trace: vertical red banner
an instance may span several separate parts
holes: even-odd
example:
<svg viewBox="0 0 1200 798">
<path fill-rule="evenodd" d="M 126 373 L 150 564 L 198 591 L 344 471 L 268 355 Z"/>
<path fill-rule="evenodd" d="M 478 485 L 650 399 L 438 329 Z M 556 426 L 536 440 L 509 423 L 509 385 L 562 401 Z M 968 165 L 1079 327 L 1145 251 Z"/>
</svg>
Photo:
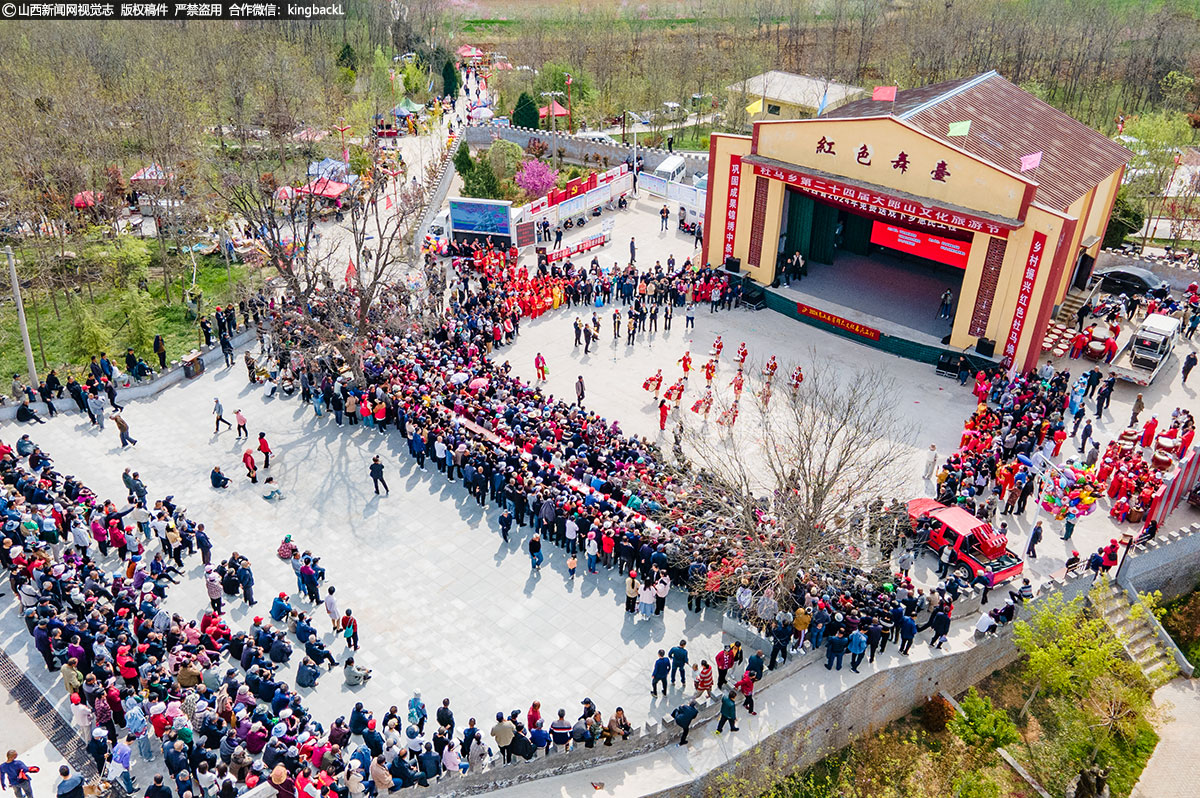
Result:
<svg viewBox="0 0 1200 798">
<path fill-rule="evenodd" d="M 1044 253 L 1046 234 L 1035 231 L 1026 262 L 1023 266 L 1020 288 L 1009 334 L 1004 344 L 1004 365 L 1011 367 L 1014 361 L 1021 337 L 1029 312 L 1029 307 L 1033 292 L 1039 267 Z"/>
<path fill-rule="evenodd" d="M 741 176 L 741 155 L 732 155 L 729 168 L 728 185 L 727 210 L 724 222 L 723 251 L 723 260 L 733 256 L 736 227 L 737 208 L 740 190 Z"/>
</svg>

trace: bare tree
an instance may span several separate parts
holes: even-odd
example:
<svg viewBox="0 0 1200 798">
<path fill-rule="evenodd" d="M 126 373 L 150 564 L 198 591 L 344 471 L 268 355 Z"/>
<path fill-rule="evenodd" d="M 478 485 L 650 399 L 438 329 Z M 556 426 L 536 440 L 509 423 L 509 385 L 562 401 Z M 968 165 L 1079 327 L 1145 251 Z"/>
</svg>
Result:
<svg viewBox="0 0 1200 798">
<path fill-rule="evenodd" d="M 737 557 L 727 567 L 746 579 L 757 593 L 773 587 L 776 596 L 785 596 L 799 575 L 831 571 L 849 565 L 864 567 L 860 509 L 882 496 L 892 496 L 903 483 L 902 470 L 912 456 L 915 429 L 899 418 L 894 403 L 894 381 L 868 369 L 847 370 L 815 355 L 804 366 L 804 380 L 793 394 L 789 385 L 790 367 L 780 366 L 769 399 L 763 388 L 766 382 L 747 373 L 736 423 L 726 427 L 692 423 L 683 438 L 697 465 L 690 481 L 694 505 L 704 510 L 696 525 L 724 536 Z M 719 413 L 727 416 L 733 405 L 726 403 Z"/>
</svg>

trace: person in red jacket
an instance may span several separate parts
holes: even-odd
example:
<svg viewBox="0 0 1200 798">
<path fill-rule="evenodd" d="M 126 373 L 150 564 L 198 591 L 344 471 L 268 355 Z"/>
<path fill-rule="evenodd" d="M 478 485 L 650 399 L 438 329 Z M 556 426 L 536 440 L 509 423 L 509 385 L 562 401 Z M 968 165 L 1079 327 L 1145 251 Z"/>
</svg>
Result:
<svg viewBox="0 0 1200 798">
<path fill-rule="evenodd" d="M 243 456 L 242 461 L 247 470 L 247 475 L 252 483 L 257 483 L 257 465 L 252 450 L 246 449 Z"/>
<path fill-rule="evenodd" d="M 264 468 L 269 468 L 272 451 L 266 437 L 265 432 L 260 432 L 258 435 L 258 451 L 264 454 L 265 457 Z"/>
</svg>

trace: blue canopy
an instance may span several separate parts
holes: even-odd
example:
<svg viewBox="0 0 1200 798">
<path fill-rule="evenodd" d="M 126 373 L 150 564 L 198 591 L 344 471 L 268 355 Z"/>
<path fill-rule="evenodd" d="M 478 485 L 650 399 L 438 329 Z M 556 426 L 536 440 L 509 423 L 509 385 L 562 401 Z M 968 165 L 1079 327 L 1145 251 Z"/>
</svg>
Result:
<svg viewBox="0 0 1200 798">
<path fill-rule="evenodd" d="M 328 180 L 339 182 L 346 182 L 349 174 L 349 165 L 345 162 L 331 158 L 326 158 L 321 161 L 311 163 L 308 168 L 308 178 L 313 179 L 324 178 Z"/>
</svg>

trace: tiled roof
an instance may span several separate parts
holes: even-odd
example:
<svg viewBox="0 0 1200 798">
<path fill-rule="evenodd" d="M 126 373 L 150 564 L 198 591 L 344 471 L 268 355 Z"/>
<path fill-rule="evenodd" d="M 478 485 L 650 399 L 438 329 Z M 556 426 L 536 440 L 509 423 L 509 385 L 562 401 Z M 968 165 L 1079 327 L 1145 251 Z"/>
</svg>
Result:
<svg viewBox="0 0 1200 798">
<path fill-rule="evenodd" d="M 1025 175 L 1038 184 L 1035 202 L 1063 211 L 1131 158 L 1130 151 L 1077 120 L 1034 97 L 994 72 L 898 92 L 895 104 L 870 100 L 854 101 L 825 114 L 823 118 L 852 118 L 892 115 L 936 138 L 1019 174 L 1021 157 L 1042 151 L 1041 165 Z M 949 123 L 971 121 L 968 136 L 948 137 Z"/>
</svg>

